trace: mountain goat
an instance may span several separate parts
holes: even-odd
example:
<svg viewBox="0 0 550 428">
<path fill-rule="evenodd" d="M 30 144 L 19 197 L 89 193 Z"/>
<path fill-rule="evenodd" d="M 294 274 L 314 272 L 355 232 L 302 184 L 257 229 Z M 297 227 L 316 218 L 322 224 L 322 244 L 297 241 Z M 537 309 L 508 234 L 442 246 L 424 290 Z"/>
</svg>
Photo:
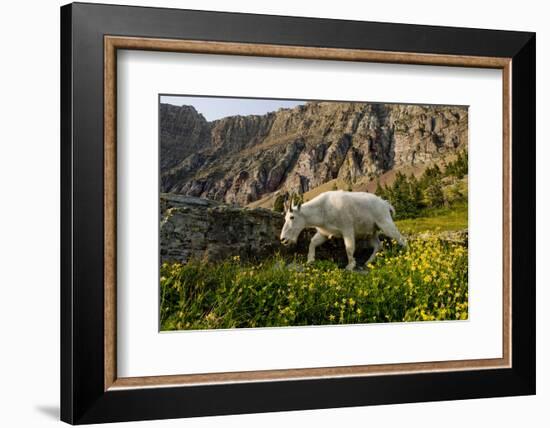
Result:
<svg viewBox="0 0 550 428">
<path fill-rule="evenodd" d="M 364 238 L 368 239 L 368 245 L 373 248 L 373 252 L 365 264 L 367 264 L 373 259 L 381 245 L 378 234 L 381 232 L 389 237 L 395 239 L 402 247 L 406 246 L 406 242 L 393 222 L 392 215 L 396 213 L 390 203 L 373 194 L 364 192 L 329 191 L 319 195 L 307 203 L 295 205 L 286 205 L 285 222 L 281 232 L 280 239 L 283 245 L 295 244 L 301 231 L 306 228 L 315 228 L 317 231 L 310 241 L 307 263 L 315 261 L 315 248 L 332 237 L 343 238 L 348 260 L 347 270 L 353 270 L 357 264 L 354 257 L 356 239 Z"/>
</svg>

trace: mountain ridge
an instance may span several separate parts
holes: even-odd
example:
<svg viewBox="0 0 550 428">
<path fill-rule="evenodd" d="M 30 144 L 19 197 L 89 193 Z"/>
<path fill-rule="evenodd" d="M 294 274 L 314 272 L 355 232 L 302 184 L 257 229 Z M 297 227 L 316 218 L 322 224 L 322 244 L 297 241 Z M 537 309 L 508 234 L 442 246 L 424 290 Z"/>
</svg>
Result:
<svg viewBox="0 0 550 428">
<path fill-rule="evenodd" d="M 232 116 L 209 122 L 191 106 L 175 106 L 166 103 L 160 106 L 161 192 L 201 197 L 244 206 L 276 192 L 304 193 L 335 179 L 352 184 L 358 180 L 372 180 L 386 172 L 404 167 L 432 163 L 468 146 L 468 107 L 338 102 L 310 102 L 290 109 L 286 108 L 263 115 Z"/>
</svg>

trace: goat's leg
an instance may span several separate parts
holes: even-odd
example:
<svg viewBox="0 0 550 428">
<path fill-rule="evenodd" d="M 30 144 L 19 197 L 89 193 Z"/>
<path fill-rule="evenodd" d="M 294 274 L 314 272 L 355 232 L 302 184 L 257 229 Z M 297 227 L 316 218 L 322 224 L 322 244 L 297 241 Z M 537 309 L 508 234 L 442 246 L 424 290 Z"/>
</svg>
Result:
<svg viewBox="0 0 550 428">
<path fill-rule="evenodd" d="M 344 242 L 346 250 L 348 261 L 348 265 L 346 266 L 346 270 L 350 270 L 351 271 L 355 268 L 356 264 L 354 257 L 355 247 L 355 237 L 353 233 L 348 233 L 343 235 Z"/>
<path fill-rule="evenodd" d="M 373 249 L 373 251 L 368 260 L 364 263 L 366 267 L 375 257 L 377 253 L 380 248 L 381 244 L 378 234 L 379 233 L 375 233 L 372 237 L 369 238 L 368 243 Z"/>
<path fill-rule="evenodd" d="M 312 238 L 310 242 L 309 247 L 307 262 L 312 263 L 315 259 L 315 255 L 316 247 L 317 247 L 323 244 L 327 239 L 327 237 L 319 232 L 317 232 Z"/>
</svg>

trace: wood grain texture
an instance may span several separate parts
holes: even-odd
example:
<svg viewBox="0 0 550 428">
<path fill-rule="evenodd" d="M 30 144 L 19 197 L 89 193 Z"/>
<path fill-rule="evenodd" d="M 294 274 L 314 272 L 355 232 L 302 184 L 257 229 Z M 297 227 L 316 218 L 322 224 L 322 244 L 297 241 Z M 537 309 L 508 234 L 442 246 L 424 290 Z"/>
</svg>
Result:
<svg viewBox="0 0 550 428">
<path fill-rule="evenodd" d="M 354 49 L 343 49 L 262 44 L 238 43 L 206 41 L 184 40 L 107 36 L 105 40 L 106 44 L 112 44 L 115 49 L 123 49 L 212 54 L 250 56 L 332 60 L 408 64 L 435 65 L 487 68 L 504 68 L 509 61 L 507 58 L 495 57 L 486 57 L 426 54 L 399 52 L 388 52 Z"/>
<path fill-rule="evenodd" d="M 507 367 L 512 367 L 512 202 L 512 135 L 511 131 L 512 105 L 512 94 L 511 90 L 512 74 L 512 66 L 510 60 L 504 67 L 502 72 L 503 92 L 503 205 L 503 316 L 503 357 L 507 364 Z"/>
<path fill-rule="evenodd" d="M 116 211 L 116 188 L 117 184 L 116 151 L 116 50 L 113 44 L 105 42 L 104 77 L 104 210 L 104 344 L 104 387 L 106 391 L 116 379 L 116 249 L 116 230 L 117 226 Z"/>
<path fill-rule="evenodd" d="M 143 387 L 163 387 L 179 385 L 194 385 L 217 384 L 241 382 L 254 382 L 280 380 L 295 380 L 311 378 L 334 378 L 400 374 L 446 371 L 459 371 L 475 369 L 496 369 L 508 366 L 502 357 L 497 359 L 485 359 L 395 364 L 365 365 L 334 367 L 254 371 L 179 375 L 117 378 L 109 389 L 121 389 Z"/>
<path fill-rule="evenodd" d="M 184 40 L 105 36 L 104 41 L 104 180 L 105 226 L 104 239 L 104 307 L 105 343 L 104 350 L 105 390 L 135 388 L 264 381 L 367 376 L 428 372 L 506 368 L 511 366 L 511 178 L 511 60 L 507 58 L 425 54 L 344 49 Z M 503 259 L 503 358 L 414 363 L 275 370 L 120 378 L 116 374 L 116 165 L 116 49 L 125 49 L 192 53 L 273 57 L 390 63 L 453 66 L 502 69 L 503 73 Z"/>
</svg>

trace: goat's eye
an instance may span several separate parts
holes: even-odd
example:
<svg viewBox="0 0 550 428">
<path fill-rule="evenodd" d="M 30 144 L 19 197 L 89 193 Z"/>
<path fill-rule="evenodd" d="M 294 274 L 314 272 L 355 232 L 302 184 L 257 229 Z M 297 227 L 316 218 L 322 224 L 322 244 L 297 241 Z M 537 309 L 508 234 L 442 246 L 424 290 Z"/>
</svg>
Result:
<svg viewBox="0 0 550 428">
<path fill-rule="evenodd" d="M 289 217 L 291 221 L 292 220 L 294 219 L 294 216 L 291 216 Z"/>
</svg>

